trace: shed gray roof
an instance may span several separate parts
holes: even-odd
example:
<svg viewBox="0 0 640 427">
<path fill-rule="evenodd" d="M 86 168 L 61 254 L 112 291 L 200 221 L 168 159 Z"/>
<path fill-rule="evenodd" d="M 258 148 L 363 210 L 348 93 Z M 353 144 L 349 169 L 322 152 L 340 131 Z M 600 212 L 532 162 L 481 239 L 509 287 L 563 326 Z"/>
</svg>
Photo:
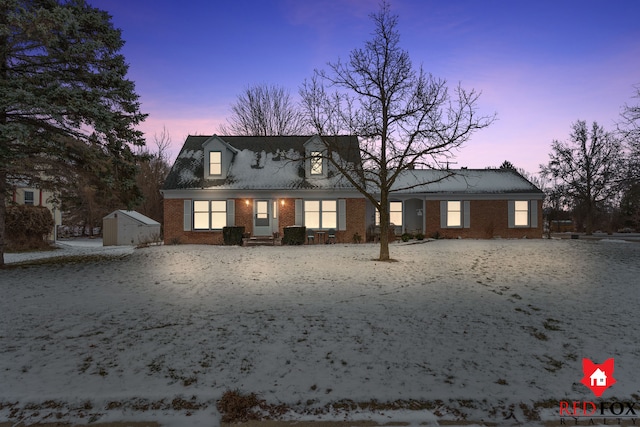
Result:
<svg viewBox="0 0 640 427">
<path fill-rule="evenodd" d="M 110 218 L 115 217 L 115 214 L 121 214 L 129 217 L 145 225 L 160 225 L 160 223 L 136 211 L 124 210 L 116 210 L 104 218 Z"/>
<path fill-rule="evenodd" d="M 303 158 L 305 150 L 304 144 L 313 136 L 218 136 L 236 151 L 226 179 L 205 180 L 203 144 L 212 136 L 188 136 L 164 183 L 164 190 L 198 188 L 243 189 L 293 189 L 316 188 L 352 188 L 345 179 L 336 174 L 332 177 L 312 179 L 300 175 L 299 168 L 303 166 L 301 161 L 290 161 L 291 158 Z M 360 155 L 358 139 L 354 136 L 340 136 L 331 142 L 340 156 L 347 161 L 359 164 Z M 256 152 L 261 154 L 261 168 L 255 168 Z"/>
</svg>

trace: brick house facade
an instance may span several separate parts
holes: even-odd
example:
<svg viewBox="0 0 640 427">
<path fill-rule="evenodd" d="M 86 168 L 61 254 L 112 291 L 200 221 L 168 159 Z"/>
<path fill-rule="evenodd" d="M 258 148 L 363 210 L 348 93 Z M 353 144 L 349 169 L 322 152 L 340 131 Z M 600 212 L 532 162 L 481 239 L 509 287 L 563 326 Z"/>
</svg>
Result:
<svg viewBox="0 0 640 427">
<path fill-rule="evenodd" d="M 244 136 L 188 136 L 164 184 L 164 239 L 166 243 L 223 244 L 222 228 L 226 226 L 243 226 L 248 235 L 259 236 L 283 235 L 285 227 L 302 225 L 319 233 L 317 237 L 322 237 L 330 230 L 335 233 L 337 242 L 352 242 L 357 235 L 364 241 L 376 228 L 377 215 L 372 203 L 354 188 L 326 159 L 326 146 L 319 136 L 246 137 Z M 435 235 L 451 238 L 537 238 L 542 237 L 542 192 L 515 171 L 498 169 L 472 170 L 463 169 L 454 171 L 412 170 L 400 176 L 390 199 L 391 218 L 397 233 L 421 233 L 428 237 Z M 343 135 L 333 142 L 339 148 L 331 154 L 355 165 L 360 165 L 358 138 Z"/>
</svg>

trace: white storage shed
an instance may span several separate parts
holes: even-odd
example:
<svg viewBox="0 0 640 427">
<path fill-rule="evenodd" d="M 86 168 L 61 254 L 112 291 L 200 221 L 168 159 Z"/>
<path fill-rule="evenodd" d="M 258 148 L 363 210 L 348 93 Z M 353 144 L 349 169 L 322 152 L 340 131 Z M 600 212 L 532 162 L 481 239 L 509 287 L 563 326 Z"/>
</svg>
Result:
<svg viewBox="0 0 640 427">
<path fill-rule="evenodd" d="M 160 223 L 135 211 L 117 210 L 103 218 L 103 246 L 124 245 L 136 245 L 160 241 Z"/>
</svg>

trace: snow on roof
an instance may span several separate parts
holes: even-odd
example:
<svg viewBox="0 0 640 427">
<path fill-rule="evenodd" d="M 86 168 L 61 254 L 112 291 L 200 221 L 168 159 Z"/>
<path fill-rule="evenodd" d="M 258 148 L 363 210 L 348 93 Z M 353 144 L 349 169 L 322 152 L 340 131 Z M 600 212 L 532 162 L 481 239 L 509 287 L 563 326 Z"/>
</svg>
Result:
<svg viewBox="0 0 640 427">
<path fill-rule="evenodd" d="M 274 189 L 280 190 L 295 189 L 355 189 L 352 185 L 334 169 L 329 166 L 329 174 L 325 177 L 305 177 L 303 157 L 305 143 L 311 140 L 311 136 L 254 137 L 234 136 L 217 137 L 233 148 L 233 159 L 226 179 L 205 179 L 203 144 L 210 140 L 212 136 L 188 136 L 164 184 L 164 190 L 183 189 L 198 189 L 203 188 L 233 190 Z M 395 194 L 436 193 L 463 194 L 530 193 L 542 195 L 540 190 L 513 169 L 484 169 L 424 170 L 417 169 L 402 172 L 392 189 Z M 358 139 L 352 136 L 342 136 L 337 139 L 338 149 L 336 153 L 351 162 L 359 162 Z M 375 188 L 369 192 L 376 193 Z"/>
<path fill-rule="evenodd" d="M 302 168 L 301 155 L 294 150 L 273 153 L 264 151 L 256 152 L 247 149 L 239 151 L 236 155 L 229 171 L 229 178 L 222 184 L 214 186 L 219 189 L 283 189 L 306 188 L 341 188 L 350 187 L 346 179 L 341 179 L 337 173 L 331 177 L 311 178 L 304 178 L 300 170 Z"/>
<path fill-rule="evenodd" d="M 233 136 L 218 137 L 231 148 L 234 154 L 226 179 L 205 179 L 203 157 L 204 159 L 203 145 L 212 137 L 208 136 L 188 136 L 164 184 L 164 190 L 196 188 L 237 189 L 309 189 L 352 188 L 348 181 L 334 171 L 327 177 L 304 177 L 304 165 L 303 161 L 304 145 L 312 136 L 251 137 Z M 358 138 L 351 136 L 339 136 L 335 142 L 337 151 L 345 155 L 348 161 L 353 161 L 359 157 Z"/>
<path fill-rule="evenodd" d="M 474 194 L 487 193 L 542 193 L 538 188 L 515 171 L 511 169 L 468 169 L 444 170 L 418 170 L 405 170 L 398 178 L 391 190 L 398 193 L 470 193 Z"/>
<path fill-rule="evenodd" d="M 106 216 L 110 218 L 115 216 L 115 214 L 122 214 L 127 216 L 133 219 L 146 225 L 160 225 L 160 223 L 136 211 L 124 210 L 117 210 Z"/>
<path fill-rule="evenodd" d="M 222 185 L 216 186 L 217 188 L 226 189 L 230 188 L 241 189 L 288 188 L 295 182 L 302 181 L 298 173 L 299 162 L 292 160 L 285 160 L 284 158 L 265 151 L 256 152 L 246 149 L 238 152 L 235 157 L 229 171 L 229 179 Z M 287 157 L 291 159 L 296 159 L 300 157 L 296 152 L 291 150 L 287 153 Z"/>
</svg>

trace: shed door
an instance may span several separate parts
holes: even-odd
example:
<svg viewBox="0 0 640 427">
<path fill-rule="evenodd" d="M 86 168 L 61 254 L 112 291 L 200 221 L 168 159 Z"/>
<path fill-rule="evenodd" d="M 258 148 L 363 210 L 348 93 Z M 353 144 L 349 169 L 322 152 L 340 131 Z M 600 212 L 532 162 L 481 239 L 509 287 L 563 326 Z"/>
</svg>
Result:
<svg viewBox="0 0 640 427">
<path fill-rule="evenodd" d="M 103 218 L 103 246 L 113 246 L 118 244 L 117 239 L 117 224 L 118 218 Z"/>
</svg>

